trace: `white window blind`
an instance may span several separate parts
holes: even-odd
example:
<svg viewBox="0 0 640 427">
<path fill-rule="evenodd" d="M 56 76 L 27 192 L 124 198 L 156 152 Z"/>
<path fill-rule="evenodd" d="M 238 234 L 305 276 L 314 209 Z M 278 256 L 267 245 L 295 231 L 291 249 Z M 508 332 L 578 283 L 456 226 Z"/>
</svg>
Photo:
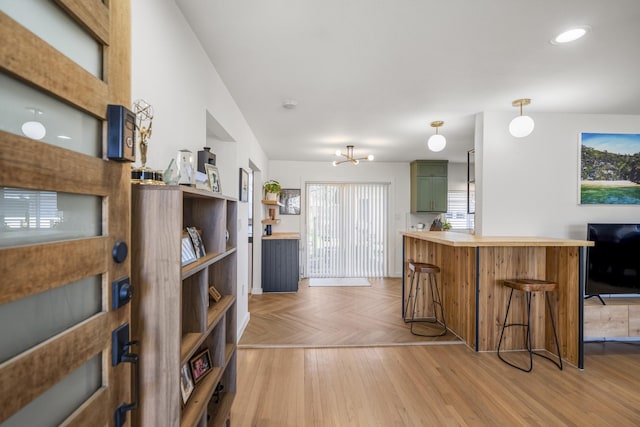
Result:
<svg viewBox="0 0 640 427">
<path fill-rule="evenodd" d="M 467 195 L 466 191 L 448 191 L 448 212 L 446 213 L 446 217 L 449 223 L 451 223 L 452 229 L 474 229 L 474 214 L 467 214 Z"/>
<path fill-rule="evenodd" d="M 39 191 L 11 188 L 0 188 L 0 193 L 2 197 L 0 200 L 0 216 L 5 227 L 13 229 L 27 228 L 34 229 L 53 228 L 61 219 L 59 216 L 57 204 L 57 193 L 46 191 Z"/>
<path fill-rule="evenodd" d="M 373 183 L 310 183 L 306 185 L 307 201 L 307 277 L 386 277 L 388 185 Z"/>
</svg>

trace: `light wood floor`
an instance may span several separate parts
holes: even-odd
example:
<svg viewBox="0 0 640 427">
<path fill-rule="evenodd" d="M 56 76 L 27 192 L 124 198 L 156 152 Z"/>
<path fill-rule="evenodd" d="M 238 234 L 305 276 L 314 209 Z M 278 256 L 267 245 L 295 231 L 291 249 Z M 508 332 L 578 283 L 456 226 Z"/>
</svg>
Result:
<svg viewBox="0 0 640 427">
<path fill-rule="evenodd" d="M 308 287 L 308 280 L 301 280 L 298 293 L 270 293 L 251 296 L 249 302 L 250 321 L 238 345 L 242 348 L 269 346 L 305 346 L 309 347 L 336 346 L 388 345 L 408 343 L 449 342 L 462 343 L 459 339 L 450 333 L 442 337 L 432 338 L 417 337 L 410 333 L 408 325 L 403 322 L 401 315 L 401 278 L 385 278 L 383 279 L 369 279 L 371 287 Z M 429 332 L 416 325 L 418 331 Z"/>
<path fill-rule="evenodd" d="M 251 321 L 240 343 L 301 344 L 308 348 L 242 348 L 238 349 L 238 378 L 237 393 L 231 412 L 232 426 L 294 427 L 329 426 L 509 426 L 522 425 L 553 426 L 640 426 L 640 347 L 636 344 L 586 344 L 585 371 L 568 366 L 562 372 L 546 359 L 535 358 L 533 373 L 523 373 L 501 362 L 494 353 L 476 353 L 464 345 L 427 345 L 311 348 L 315 344 L 323 345 L 392 342 L 412 342 L 413 338 L 400 318 L 400 279 L 374 281 L 372 288 L 308 288 L 304 282 L 298 294 L 271 294 L 252 297 L 250 301 Z"/>
<path fill-rule="evenodd" d="M 548 426 L 640 426 L 640 349 L 629 345 L 608 343 L 604 352 L 599 344 L 588 344 L 585 371 L 570 367 L 561 372 L 549 361 L 539 358 L 534 361 L 534 370 L 528 375 L 502 363 L 494 353 L 475 353 L 463 345 L 308 349 L 298 348 L 258 349 L 239 349 L 238 354 L 238 388 L 231 414 L 232 426 L 337 426 L 510 426 L 525 425 Z"/>
</svg>

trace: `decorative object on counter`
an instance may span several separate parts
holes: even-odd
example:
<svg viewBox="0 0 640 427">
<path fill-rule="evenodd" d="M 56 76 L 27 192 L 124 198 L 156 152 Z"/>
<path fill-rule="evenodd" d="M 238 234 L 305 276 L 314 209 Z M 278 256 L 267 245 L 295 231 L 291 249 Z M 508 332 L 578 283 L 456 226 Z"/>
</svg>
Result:
<svg viewBox="0 0 640 427">
<path fill-rule="evenodd" d="M 140 154 L 141 168 L 144 169 L 146 168 L 148 141 L 152 133 L 152 123 L 154 115 L 153 107 L 143 99 L 134 100 L 133 111 L 136 116 L 136 128 L 139 134 Z"/>
<path fill-rule="evenodd" d="M 347 150 L 345 154 L 339 150 L 336 150 L 335 155 L 339 157 L 345 157 L 345 160 L 337 161 L 333 161 L 333 166 L 339 165 L 343 163 L 349 162 L 355 165 L 359 164 L 360 160 L 374 161 L 374 156 L 371 154 L 365 157 L 355 158 L 354 155 L 354 145 L 346 145 Z"/>
<path fill-rule="evenodd" d="M 265 228 L 265 235 L 270 236 L 272 235 L 272 227 L 269 223 Z"/>
<path fill-rule="evenodd" d="M 191 151 L 187 149 L 180 149 L 177 154 L 176 161 L 178 173 L 178 183 L 182 185 L 186 185 L 191 186 L 195 185 L 195 173 L 193 165 L 193 156 Z"/>
<path fill-rule="evenodd" d="M 239 179 L 239 202 L 248 202 L 249 184 L 249 176 L 248 171 L 242 168 L 239 169 L 240 174 Z"/>
<path fill-rule="evenodd" d="M 135 115 L 135 128 L 139 136 L 140 157 L 141 167 L 132 169 L 131 177 L 132 183 L 143 184 L 156 184 L 160 182 L 156 180 L 155 172 L 146 167 L 147 158 L 148 142 L 152 133 L 153 107 L 141 98 L 133 102 L 133 112 Z"/>
<path fill-rule="evenodd" d="M 441 231 L 442 229 L 442 222 L 439 216 L 433 220 L 433 221 L 430 227 L 430 231 Z"/>
<path fill-rule="evenodd" d="M 442 222 L 442 229 L 443 231 L 447 231 L 450 230 L 452 226 L 450 222 L 445 217 Z"/>
<path fill-rule="evenodd" d="M 516 117 L 510 122 L 509 127 L 509 131 L 512 136 L 519 138 L 525 137 L 531 134 L 534 129 L 535 124 L 532 118 L 523 114 L 522 110 L 524 105 L 529 105 L 532 99 L 524 98 L 522 99 L 517 99 L 512 102 L 512 107 L 520 107 L 520 115 Z"/>
<path fill-rule="evenodd" d="M 209 292 L 208 290 L 209 295 L 214 302 L 217 302 L 221 300 L 222 299 L 222 295 L 219 292 L 214 286 L 215 285 L 210 285 L 209 288 Z"/>
<path fill-rule="evenodd" d="M 206 173 L 207 175 L 210 188 L 214 193 L 222 193 L 221 186 L 219 172 L 217 167 L 209 164 L 205 164 Z"/>
<path fill-rule="evenodd" d="M 425 224 L 423 223 L 419 223 L 416 225 L 416 229 L 420 231 L 424 230 L 425 226 Z"/>
<path fill-rule="evenodd" d="M 201 237 L 201 233 L 194 227 L 185 227 L 191 239 L 195 252 L 197 258 L 203 257 L 206 253 L 203 242 Z"/>
<path fill-rule="evenodd" d="M 263 183 L 263 188 L 265 191 L 265 200 L 277 200 L 278 196 L 282 189 L 282 188 L 279 182 L 275 180 L 270 180 Z"/>
<path fill-rule="evenodd" d="M 300 215 L 301 199 L 301 189 L 282 189 L 280 195 L 280 204 L 279 213 L 282 215 Z"/>
<path fill-rule="evenodd" d="M 210 152 L 211 147 L 206 146 L 202 148 L 204 149 L 197 152 L 197 169 L 199 172 L 206 173 L 205 164 L 209 164 L 216 167 L 216 155 Z"/>
<path fill-rule="evenodd" d="M 427 142 L 427 145 L 430 151 L 437 152 L 442 151 L 446 146 L 446 138 L 438 133 L 438 128 L 442 126 L 445 123 L 442 121 L 433 121 L 430 125 L 436 129 L 436 133 L 429 138 Z"/>
<path fill-rule="evenodd" d="M 183 405 L 185 405 L 192 393 L 194 389 L 194 385 L 189 366 L 186 364 L 181 367 L 181 391 L 182 401 Z"/>
<path fill-rule="evenodd" d="M 207 374 L 212 370 L 212 366 L 211 362 L 210 353 L 208 348 L 200 353 L 190 360 L 191 373 L 196 384 Z"/>
<path fill-rule="evenodd" d="M 640 205 L 640 133 L 590 133 L 580 132 L 580 149 L 579 204 L 626 205 Z"/>
<path fill-rule="evenodd" d="M 193 262 L 197 259 L 196 255 L 191 239 L 187 233 L 184 233 L 181 242 L 182 259 L 181 265 L 184 266 Z"/>
<path fill-rule="evenodd" d="M 165 170 L 163 174 L 163 179 L 166 185 L 178 185 L 179 180 L 179 176 L 178 169 L 176 164 L 175 159 L 171 159 L 169 164 Z"/>
</svg>

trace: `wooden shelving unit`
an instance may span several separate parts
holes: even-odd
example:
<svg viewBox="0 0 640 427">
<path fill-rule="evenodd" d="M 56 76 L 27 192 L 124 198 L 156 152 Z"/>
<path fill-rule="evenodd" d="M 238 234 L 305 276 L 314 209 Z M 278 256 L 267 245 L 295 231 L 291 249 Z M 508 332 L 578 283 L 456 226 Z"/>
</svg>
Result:
<svg viewBox="0 0 640 427">
<path fill-rule="evenodd" d="M 262 219 L 261 223 L 264 225 L 274 225 L 279 223 L 280 219 L 278 218 L 279 212 L 279 207 L 284 205 L 277 200 L 268 200 L 264 199 L 260 202 L 267 208 L 266 218 Z M 273 215 L 269 215 L 269 211 L 273 211 Z"/>
<path fill-rule="evenodd" d="M 134 185 L 132 193 L 132 282 L 135 287 L 133 305 L 133 336 L 140 341 L 140 405 L 138 410 L 133 412 L 133 425 L 194 426 L 217 426 L 226 424 L 236 389 L 236 345 L 237 341 L 236 306 L 237 275 L 236 270 L 237 202 L 233 199 L 189 187 L 179 186 L 146 186 Z M 180 368 L 205 349 L 209 350 L 213 367 L 195 386 L 187 402 L 182 404 Z M 181 266 L 181 236 L 186 226 L 194 226 L 201 230 L 206 255 L 185 266 Z M 207 290 L 213 284 L 223 297 L 217 302 L 210 301 Z M 223 391 L 216 393 L 216 388 L 220 385 Z"/>
</svg>

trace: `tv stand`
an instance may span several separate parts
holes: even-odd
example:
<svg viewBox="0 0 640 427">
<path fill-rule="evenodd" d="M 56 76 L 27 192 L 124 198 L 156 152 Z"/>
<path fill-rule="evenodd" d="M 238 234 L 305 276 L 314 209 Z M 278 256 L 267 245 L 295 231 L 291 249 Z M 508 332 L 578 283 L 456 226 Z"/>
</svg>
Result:
<svg viewBox="0 0 640 427">
<path fill-rule="evenodd" d="M 591 298 L 597 297 L 600 301 L 602 305 L 606 305 L 605 301 L 602 298 L 599 294 L 596 294 L 592 295 L 588 295 L 583 299 L 587 300 Z"/>
<path fill-rule="evenodd" d="M 602 305 L 594 300 L 590 301 L 585 300 L 584 307 L 584 338 L 635 337 L 640 337 L 640 297 L 615 297 L 613 298 L 603 298 L 607 305 Z"/>
</svg>

